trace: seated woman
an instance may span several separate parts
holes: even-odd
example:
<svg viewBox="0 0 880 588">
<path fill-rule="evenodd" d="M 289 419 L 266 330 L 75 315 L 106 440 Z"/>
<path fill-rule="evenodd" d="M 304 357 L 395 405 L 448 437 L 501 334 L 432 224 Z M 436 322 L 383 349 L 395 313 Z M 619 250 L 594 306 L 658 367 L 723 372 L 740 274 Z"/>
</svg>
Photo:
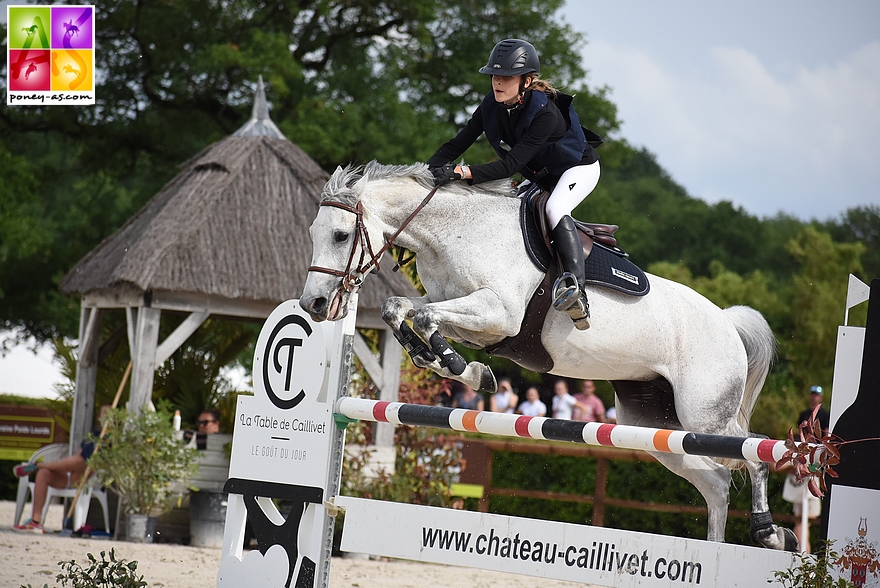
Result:
<svg viewBox="0 0 880 588">
<path fill-rule="evenodd" d="M 91 442 L 84 441 L 82 446 L 77 454 L 58 460 L 16 466 L 14 471 L 17 476 L 23 477 L 36 472 L 33 496 L 33 507 L 31 517 L 21 524 L 13 525 L 13 530 L 23 532 L 44 533 L 41 518 L 47 495 L 49 486 L 60 489 L 75 488 L 86 469 L 87 461 L 94 449 L 93 443 L 87 450 L 86 446 Z"/>
<path fill-rule="evenodd" d="M 33 496 L 33 505 L 31 517 L 23 523 L 13 526 L 13 530 L 21 532 L 44 533 L 43 523 L 41 519 L 48 492 L 49 487 L 60 489 L 76 487 L 86 470 L 88 461 L 95 449 L 95 443 L 89 439 L 85 439 L 76 454 L 55 461 L 23 464 L 14 467 L 14 474 L 18 477 L 25 477 L 35 472 Z M 110 407 L 105 405 L 101 410 L 99 421 Z"/>
</svg>

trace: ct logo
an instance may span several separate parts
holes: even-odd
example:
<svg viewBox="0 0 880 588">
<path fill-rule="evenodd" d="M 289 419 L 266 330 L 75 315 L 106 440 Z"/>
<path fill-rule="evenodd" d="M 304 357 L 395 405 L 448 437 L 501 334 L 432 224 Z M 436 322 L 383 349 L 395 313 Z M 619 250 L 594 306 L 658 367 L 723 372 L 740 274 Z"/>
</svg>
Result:
<svg viewBox="0 0 880 588">
<path fill-rule="evenodd" d="M 314 329 L 307 319 L 301 315 L 293 314 L 284 317 L 276 324 L 268 338 L 264 351 L 262 365 L 262 378 L 268 398 L 277 407 L 284 410 L 292 409 L 298 405 L 308 396 L 316 399 L 323 381 L 323 375 L 326 362 L 326 350 L 322 328 Z"/>
</svg>

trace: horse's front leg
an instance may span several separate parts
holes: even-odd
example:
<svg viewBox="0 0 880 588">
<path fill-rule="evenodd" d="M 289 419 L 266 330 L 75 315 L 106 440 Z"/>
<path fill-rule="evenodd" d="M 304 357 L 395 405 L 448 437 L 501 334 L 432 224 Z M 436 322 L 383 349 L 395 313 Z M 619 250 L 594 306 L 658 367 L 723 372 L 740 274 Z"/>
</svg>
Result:
<svg viewBox="0 0 880 588">
<path fill-rule="evenodd" d="M 436 357 L 427 345 L 409 326 L 405 321 L 413 316 L 416 309 L 421 308 L 430 301 L 424 296 L 418 298 L 392 297 L 386 300 L 382 307 L 382 319 L 389 327 L 397 340 L 410 356 L 413 362 L 417 367 L 426 368 L 436 361 Z"/>
<path fill-rule="evenodd" d="M 439 302 L 426 304 L 413 312 L 413 328 L 423 341 L 427 341 L 437 358 L 429 367 L 444 377 L 460 381 L 479 391 L 496 392 L 497 382 L 490 368 L 479 362 L 467 363 L 461 355 L 453 349 L 440 333 L 441 327 L 446 331 L 468 331 L 476 333 L 489 333 L 504 336 L 514 335 L 518 330 L 519 323 L 497 294 L 491 289 L 483 288 L 467 296 Z"/>
</svg>

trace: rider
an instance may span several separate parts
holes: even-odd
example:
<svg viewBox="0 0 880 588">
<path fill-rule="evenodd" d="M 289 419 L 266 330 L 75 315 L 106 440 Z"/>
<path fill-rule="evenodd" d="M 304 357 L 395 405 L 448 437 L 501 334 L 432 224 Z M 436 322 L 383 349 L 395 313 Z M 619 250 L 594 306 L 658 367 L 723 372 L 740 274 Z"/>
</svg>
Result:
<svg viewBox="0 0 880 588">
<path fill-rule="evenodd" d="M 552 193 L 546 205 L 546 212 L 552 231 L 551 235 L 565 271 L 554 286 L 554 309 L 568 313 L 579 330 L 589 329 L 589 305 L 584 291 L 585 265 L 581 242 L 571 213 L 596 187 L 600 174 L 598 157 L 593 148 L 602 140 L 589 130 L 589 143 L 572 104 L 572 97 L 558 91 L 539 77 L 540 64 L 537 51 L 530 43 L 517 39 L 507 39 L 494 46 L 487 64 L 478 71 L 492 76 L 492 91 L 485 97 L 464 128 L 452 139 L 439 148 L 427 162 L 437 185 L 463 179 L 477 183 L 507 178 L 518 172 Z M 467 150 L 484 132 L 500 160 L 481 165 L 449 164 Z M 501 140 L 510 148 L 501 147 Z"/>
</svg>

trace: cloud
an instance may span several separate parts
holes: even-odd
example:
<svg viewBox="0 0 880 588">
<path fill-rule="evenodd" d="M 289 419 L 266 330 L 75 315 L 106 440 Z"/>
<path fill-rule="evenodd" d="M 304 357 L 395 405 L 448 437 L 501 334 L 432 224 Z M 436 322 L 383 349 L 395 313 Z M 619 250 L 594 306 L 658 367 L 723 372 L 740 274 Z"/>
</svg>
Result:
<svg viewBox="0 0 880 588">
<path fill-rule="evenodd" d="M 880 43 L 871 42 L 834 63 L 811 68 L 796 66 L 787 75 L 774 74 L 757 56 L 739 47 L 716 47 L 686 63 L 665 63 L 643 49 L 600 41 L 589 44 L 584 57 L 591 71 L 590 83 L 612 87 L 611 99 L 618 105 L 625 137 L 635 145 L 643 145 L 658 156 L 660 163 L 693 195 L 711 202 L 727 199 L 755 214 L 766 216 L 781 210 L 805 219 L 834 217 L 848 207 L 880 202 L 880 167 L 875 163 L 880 151 L 875 145 L 880 132 Z"/>
</svg>

